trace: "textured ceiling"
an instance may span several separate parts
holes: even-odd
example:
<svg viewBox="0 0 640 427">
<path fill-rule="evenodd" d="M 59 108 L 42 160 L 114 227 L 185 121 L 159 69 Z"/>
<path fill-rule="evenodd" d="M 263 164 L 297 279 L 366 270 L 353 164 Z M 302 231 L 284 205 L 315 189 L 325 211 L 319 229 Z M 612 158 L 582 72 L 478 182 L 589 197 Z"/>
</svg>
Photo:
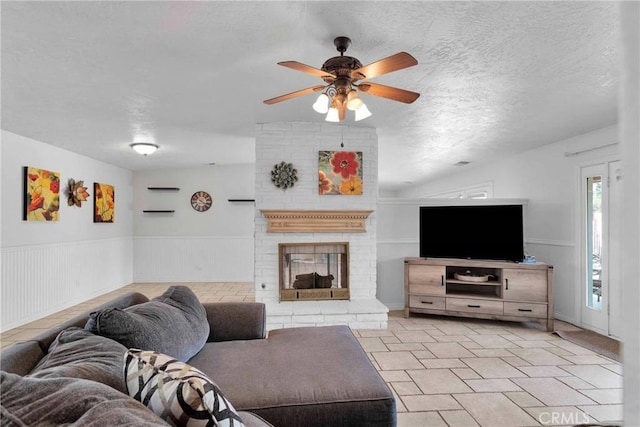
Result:
<svg viewBox="0 0 640 427">
<path fill-rule="evenodd" d="M 279 61 L 294 60 L 319 68 L 327 58 L 337 55 L 332 41 L 337 35 L 349 36 L 353 42 L 347 54 L 367 64 L 401 51 L 412 53 L 419 65 L 371 80 L 421 93 L 419 100 L 409 105 L 363 95 L 374 116 L 356 124 L 376 128 L 379 136 L 380 189 L 393 190 L 461 170 L 453 165 L 460 161 L 471 161 L 468 167 L 616 123 L 618 6 L 615 2 L 212 2 L 201 1 L 137 2 L 88 1 L 84 2 L 1 2 L 2 83 L 2 128 L 10 131 L 133 170 L 181 167 L 206 163 L 244 163 L 253 161 L 255 123 L 282 121 L 323 121 L 323 117 L 312 110 L 313 94 L 267 107 L 261 100 L 322 83 L 321 79 L 275 65 Z M 127 146 L 135 139 L 154 141 L 162 147 L 154 156 L 140 157 Z M 342 125 L 355 125 L 350 116 Z"/>
</svg>

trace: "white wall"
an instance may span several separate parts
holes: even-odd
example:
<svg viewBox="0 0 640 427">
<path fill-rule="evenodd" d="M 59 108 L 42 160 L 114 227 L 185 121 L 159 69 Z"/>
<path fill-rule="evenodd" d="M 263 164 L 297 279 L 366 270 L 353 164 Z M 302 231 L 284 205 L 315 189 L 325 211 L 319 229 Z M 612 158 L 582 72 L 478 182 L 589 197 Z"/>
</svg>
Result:
<svg viewBox="0 0 640 427">
<path fill-rule="evenodd" d="M 1 201 L 2 300 L 1 327 L 3 331 L 47 315 L 131 283 L 133 269 L 132 172 L 37 141 L 2 130 L 1 159 Z M 23 187 L 22 176 L 24 166 L 32 166 L 61 173 L 61 189 L 59 222 L 28 222 L 22 220 Z M 116 210 L 114 223 L 93 223 L 93 182 L 107 183 L 115 186 Z M 64 189 L 69 178 L 84 181 L 92 197 L 80 208 L 67 206 Z"/>
<path fill-rule="evenodd" d="M 619 93 L 620 135 L 622 144 L 623 162 L 623 225 L 626 232 L 623 236 L 622 253 L 626 255 L 623 260 L 623 295 L 624 299 L 623 314 L 625 328 L 623 332 L 624 346 L 624 424 L 628 426 L 640 426 L 640 313 L 640 286 L 638 278 L 640 277 L 640 57 L 640 2 L 622 2 L 620 11 L 622 19 L 621 64 L 622 68 Z"/>
<path fill-rule="evenodd" d="M 491 164 L 472 167 L 461 173 L 413 187 L 400 193 L 400 199 L 414 199 L 489 182 L 493 187 L 493 198 L 507 199 L 514 198 L 527 199 L 525 230 L 526 250 L 540 261 L 554 265 L 554 285 L 555 313 L 557 318 L 574 323 L 579 323 L 579 268 L 579 215 L 578 207 L 580 194 L 579 173 L 581 166 L 620 158 L 616 125 L 550 144 Z M 379 268 L 379 274 L 385 282 L 379 281 L 379 291 L 382 301 L 394 305 L 400 301 L 397 273 L 397 266 L 393 266 L 394 273 Z M 396 244 L 397 253 L 406 253 L 417 248 L 415 241 Z M 402 229 L 388 233 L 392 236 L 408 239 L 406 224 L 397 222 Z M 379 255 L 379 263 L 388 264 L 391 248 L 381 248 Z M 567 156 L 564 153 L 574 153 L 582 150 L 589 150 L 577 155 Z M 378 240 L 383 241 L 388 238 L 381 234 Z M 604 145 L 609 145 L 604 148 L 595 148 Z"/>
<path fill-rule="evenodd" d="M 135 236 L 134 275 L 135 282 L 193 282 L 216 281 L 253 281 L 254 242 L 253 237 L 254 204 L 249 202 L 229 202 L 228 199 L 253 199 L 255 194 L 254 183 L 255 166 L 251 164 L 200 166 L 191 168 L 138 172 L 134 173 L 134 198 L 133 212 Z M 190 197 L 197 191 L 205 191 L 213 197 L 213 206 L 208 210 L 202 213 L 191 208 Z M 180 191 L 151 191 L 146 187 L 178 187 Z M 176 211 L 169 214 L 147 213 L 141 211 L 151 209 Z"/>
</svg>

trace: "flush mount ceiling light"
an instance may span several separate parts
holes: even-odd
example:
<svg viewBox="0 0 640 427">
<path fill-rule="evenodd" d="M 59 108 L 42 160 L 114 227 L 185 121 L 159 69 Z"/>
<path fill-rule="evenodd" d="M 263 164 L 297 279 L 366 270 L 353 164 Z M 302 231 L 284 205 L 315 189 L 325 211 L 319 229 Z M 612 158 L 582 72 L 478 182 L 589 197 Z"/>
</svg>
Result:
<svg viewBox="0 0 640 427">
<path fill-rule="evenodd" d="M 319 69 L 294 61 L 279 62 L 278 65 L 286 67 L 322 78 L 326 84 L 315 86 L 266 100 L 263 103 L 270 105 L 314 92 L 322 92 L 313 105 L 313 109 L 317 112 L 326 115 L 325 121 L 335 122 L 344 121 L 346 114 L 346 110 L 355 111 L 355 121 L 362 120 L 372 115 L 357 92 L 360 92 L 405 103 L 413 103 L 421 94 L 402 89 L 368 82 L 355 83 L 360 80 L 371 78 L 416 65 L 417 61 L 414 57 L 404 51 L 365 66 L 356 58 L 343 55 L 352 42 L 348 37 L 336 37 L 334 44 L 341 55 L 328 59 Z"/>
<path fill-rule="evenodd" d="M 153 154 L 159 147 L 158 145 L 151 143 L 133 143 L 129 146 L 132 148 L 138 153 L 145 156 L 150 155 L 148 154 Z"/>
</svg>

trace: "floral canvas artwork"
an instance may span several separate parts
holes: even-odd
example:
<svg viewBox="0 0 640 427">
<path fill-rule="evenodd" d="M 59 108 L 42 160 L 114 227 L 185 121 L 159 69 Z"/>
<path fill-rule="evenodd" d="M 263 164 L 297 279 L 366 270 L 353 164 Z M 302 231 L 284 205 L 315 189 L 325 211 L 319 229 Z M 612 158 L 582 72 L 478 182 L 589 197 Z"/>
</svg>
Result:
<svg viewBox="0 0 640 427">
<path fill-rule="evenodd" d="M 114 222 L 115 206 L 115 195 L 114 186 L 102 183 L 94 183 L 94 222 L 105 222 L 112 223 Z"/>
<path fill-rule="evenodd" d="M 319 195 L 363 195 L 362 152 L 332 151 L 319 151 Z"/>
<path fill-rule="evenodd" d="M 59 215 L 60 173 L 28 166 L 24 168 L 24 200 L 23 219 L 29 221 L 58 221 Z"/>
</svg>

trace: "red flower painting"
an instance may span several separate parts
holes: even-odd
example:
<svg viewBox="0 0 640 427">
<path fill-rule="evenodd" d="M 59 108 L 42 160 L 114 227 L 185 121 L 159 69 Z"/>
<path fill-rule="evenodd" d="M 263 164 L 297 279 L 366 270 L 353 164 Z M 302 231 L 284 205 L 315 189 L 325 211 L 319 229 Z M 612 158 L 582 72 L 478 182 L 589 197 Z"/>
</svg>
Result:
<svg viewBox="0 0 640 427">
<path fill-rule="evenodd" d="M 319 195 L 362 195 L 363 191 L 362 152 L 332 151 L 319 151 Z"/>
</svg>

